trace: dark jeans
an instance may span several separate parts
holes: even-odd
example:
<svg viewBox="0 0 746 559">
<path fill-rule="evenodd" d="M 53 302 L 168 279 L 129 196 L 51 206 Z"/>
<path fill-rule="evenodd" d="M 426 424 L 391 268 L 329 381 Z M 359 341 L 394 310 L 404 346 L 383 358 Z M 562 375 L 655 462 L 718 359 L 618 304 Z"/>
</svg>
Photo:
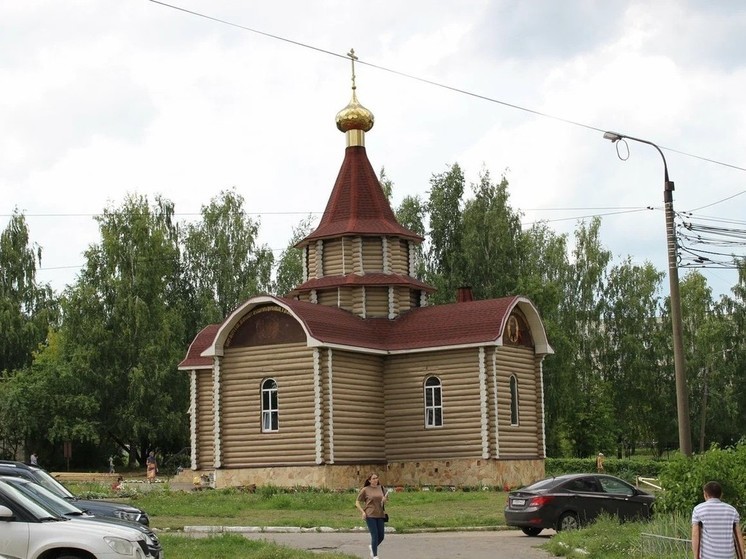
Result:
<svg viewBox="0 0 746 559">
<path fill-rule="evenodd" d="M 374 557 L 378 555 L 378 547 L 385 537 L 385 532 L 384 530 L 385 526 L 383 518 L 378 518 L 366 517 L 366 521 L 371 537 L 371 546 Z"/>
</svg>

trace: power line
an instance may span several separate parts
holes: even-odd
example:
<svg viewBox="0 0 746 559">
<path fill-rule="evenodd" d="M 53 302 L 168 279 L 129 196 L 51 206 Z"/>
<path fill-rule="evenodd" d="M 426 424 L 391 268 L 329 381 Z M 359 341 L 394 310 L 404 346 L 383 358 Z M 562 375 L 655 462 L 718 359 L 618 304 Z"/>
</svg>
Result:
<svg viewBox="0 0 746 559">
<path fill-rule="evenodd" d="M 357 63 L 386 72 L 443 89 L 507 107 L 545 118 L 550 119 L 597 132 L 603 133 L 607 130 L 599 127 L 532 109 L 492 97 L 411 74 L 362 60 L 356 59 Z M 149 0 L 153 3 L 198 17 L 267 37 L 338 58 L 349 60 L 348 56 L 284 37 L 211 16 L 158 0 Z M 746 168 L 706 157 L 659 145 L 660 148 L 678 154 L 741 171 L 746 171 Z"/>
</svg>

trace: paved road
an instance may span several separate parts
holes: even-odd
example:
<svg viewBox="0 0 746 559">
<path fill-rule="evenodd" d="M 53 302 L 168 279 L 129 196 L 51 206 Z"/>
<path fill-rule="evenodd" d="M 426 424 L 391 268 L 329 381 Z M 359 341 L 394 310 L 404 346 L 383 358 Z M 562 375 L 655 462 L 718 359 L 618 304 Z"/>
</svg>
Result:
<svg viewBox="0 0 746 559">
<path fill-rule="evenodd" d="M 552 556 L 548 552 L 537 547 L 547 542 L 553 531 L 544 531 L 541 536 L 532 538 L 524 535 L 520 531 L 505 530 L 499 531 L 455 532 L 434 532 L 411 534 L 388 533 L 379 550 L 380 559 L 451 559 L 455 558 L 474 559 L 546 559 Z M 369 559 L 368 550 L 369 537 L 367 532 L 355 532 L 301 533 L 243 532 L 244 537 L 255 539 L 266 539 L 283 545 L 304 549 L 315 552 L 336 552 L 345 553 L 365 559 Z M 204 536 L 204 534 L 190 533 L 192 537 Z"/>
</svg>

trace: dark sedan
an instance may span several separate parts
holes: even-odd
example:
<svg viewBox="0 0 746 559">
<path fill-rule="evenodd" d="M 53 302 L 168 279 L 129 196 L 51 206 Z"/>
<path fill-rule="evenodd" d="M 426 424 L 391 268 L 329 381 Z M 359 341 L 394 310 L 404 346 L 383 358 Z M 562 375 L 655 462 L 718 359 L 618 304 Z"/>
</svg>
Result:
<svg viewBox="0 0 746 559">
<path fill-rule="evenodd" d="M 546 479 L 516 491 L 510 492 L 505 510 L 506 525 L 521 528 L 528 536 L 537 536 L 544 528 L 552 528 L 558 531 L 575 529 L 582 525 L 593 521 L 603 512 L 623 520 L 650 518 L 655 496 L 639 489 L 618 478 L 607 475 L 585 474 L 569 474 Z"/>
</svg>

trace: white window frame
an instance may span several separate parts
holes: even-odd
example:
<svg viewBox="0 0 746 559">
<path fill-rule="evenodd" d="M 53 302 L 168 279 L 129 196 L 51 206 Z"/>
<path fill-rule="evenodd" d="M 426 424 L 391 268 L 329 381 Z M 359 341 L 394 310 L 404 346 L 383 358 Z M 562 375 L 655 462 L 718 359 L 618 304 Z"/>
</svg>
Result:
<svg viewBox="0 0 746 559">
<path fill-rule="evenodd" d="M 510 376 L 509 382 L 510 402 L 510 408 L 511 426 L 518 426 L 520 423 L 520 412 L 519 414 L 520 406 L 519 389 L 517 377 L 515 374 Z"/>
<path fill-rule="evenodd" d="M 425 428 L 437 428 L 442 427 L 444 423 L 443 416 L 442 391 L 442 381 L 436 376 L 430 376 L 425 379 L 423 387 L 424 420 Z M 433 384 L 428 384 L 432 381 L 436 382 Z"/>
<path fill-rule="evenodd" d="M 279 416 L 278 393 L 278 385 L 274 378 L 269 378 L 262 381 L 261 388 L 261 430 L 266 433 L 279 431 Z"/>
</svg>

